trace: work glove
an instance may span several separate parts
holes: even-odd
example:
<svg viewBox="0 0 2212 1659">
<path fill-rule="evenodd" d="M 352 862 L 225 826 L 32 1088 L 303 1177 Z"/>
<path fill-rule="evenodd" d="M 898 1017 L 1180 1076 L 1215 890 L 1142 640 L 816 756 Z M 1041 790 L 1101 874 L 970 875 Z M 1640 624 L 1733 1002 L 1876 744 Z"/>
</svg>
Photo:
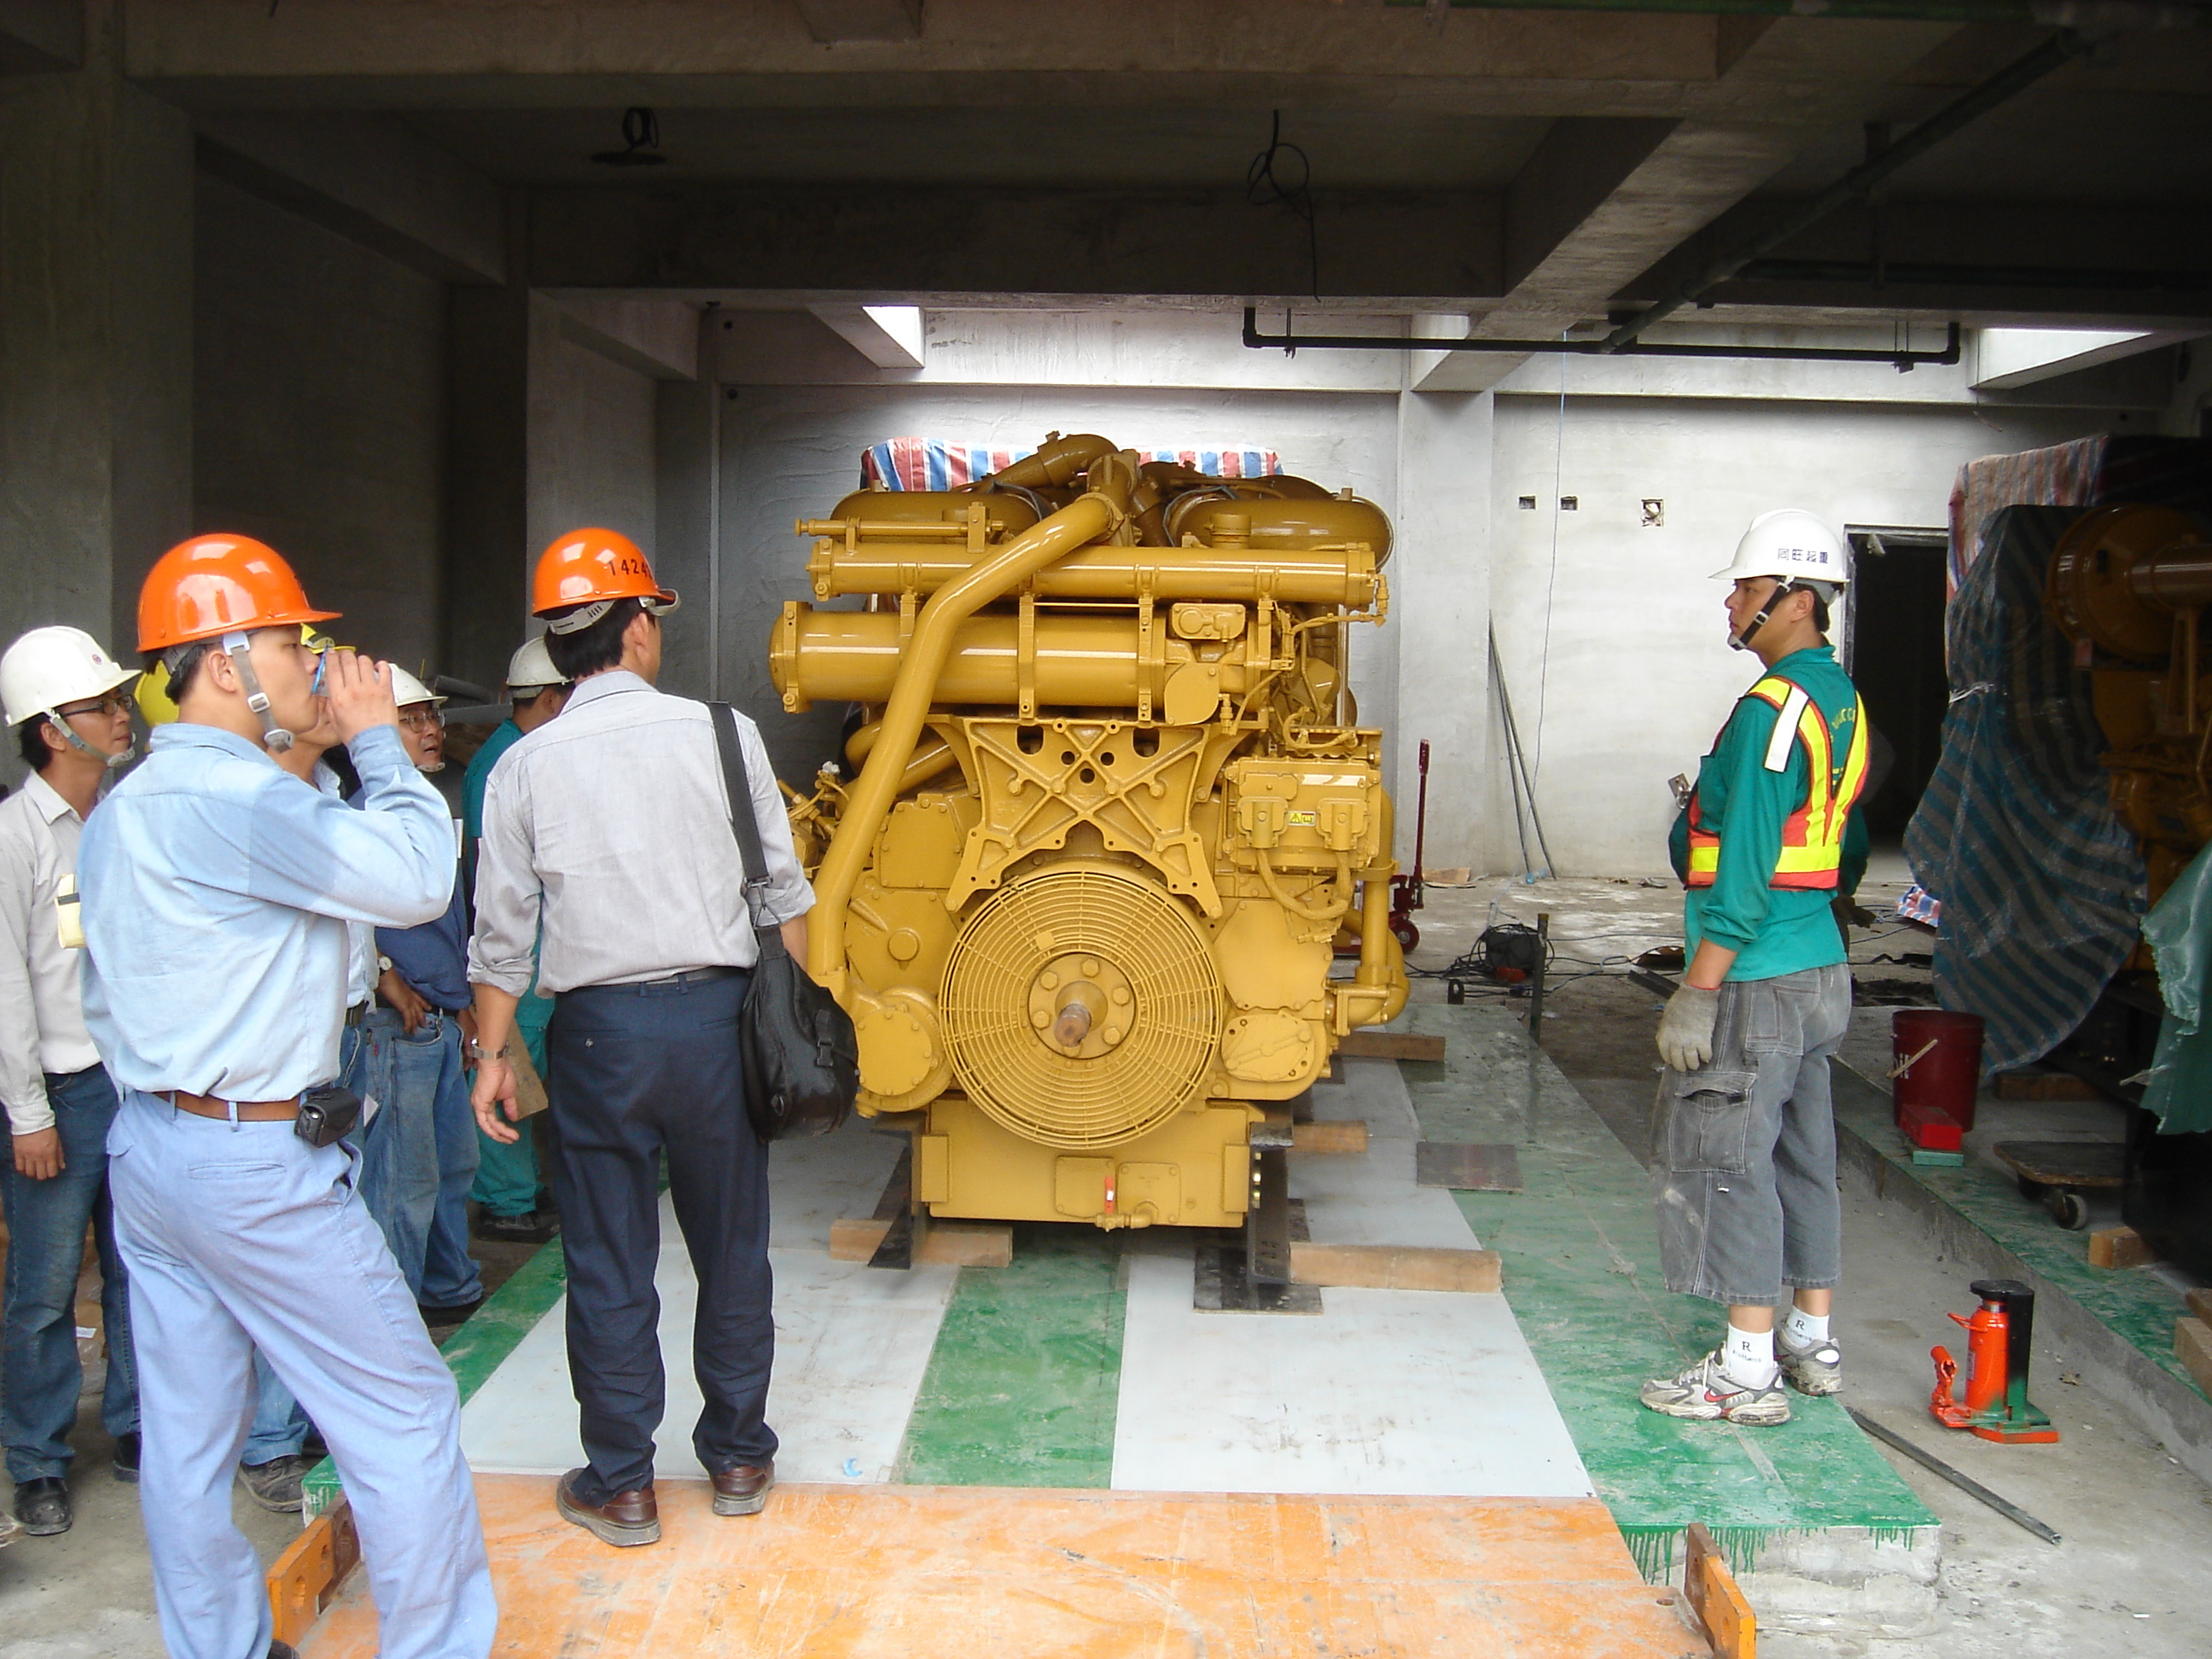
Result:
<svg viewBox="0 0 2212 1659">
<path fill-rule="evenodd" d="M 1666 1066 L 1677 1072 L 1693 1073 L 1712 1060 L 1719 990 L 1698 988 L 1685 983 L 1676 989 L 1666 1006 L 1656 1036 L 1657 1048 Z"/>
</svg>

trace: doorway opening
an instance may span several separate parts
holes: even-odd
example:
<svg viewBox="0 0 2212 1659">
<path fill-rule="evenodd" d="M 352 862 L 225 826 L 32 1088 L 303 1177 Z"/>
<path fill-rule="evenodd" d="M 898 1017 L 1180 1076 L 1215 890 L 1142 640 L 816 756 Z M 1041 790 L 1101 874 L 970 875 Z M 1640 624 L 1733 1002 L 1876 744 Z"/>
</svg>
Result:
<svg viewBox="0 0 2212 1659">
<path fill-rule="evenodd" d="M 1846 531 L 1854 555 L 1854 577 L 1847 601 L 1844 660 L 1866 705 L 1873 732 L 1875 770 L 1863 806 L 1869 835 L 1878 847 L 1899 842 L 1935 770 L 1940 753 L 1942 726 L 1948 699 L 1944 636 L 1948 532 L 1944 529 L 1887 526 L 1848 526 Z"/>
</svg>

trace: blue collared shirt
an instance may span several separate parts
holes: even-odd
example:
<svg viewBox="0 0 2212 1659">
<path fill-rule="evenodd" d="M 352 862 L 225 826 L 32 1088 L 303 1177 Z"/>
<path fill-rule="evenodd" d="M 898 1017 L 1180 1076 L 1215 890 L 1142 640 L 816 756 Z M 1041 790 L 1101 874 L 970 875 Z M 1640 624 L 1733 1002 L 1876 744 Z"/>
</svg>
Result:
<svg viewBox="0 0 2212 1659">
<path fill-rule="evenodd" d="M 444 914 L 454 881 L 453 832 L 447 804 L 405 754 L 396 727 L 374 727 L 348 745 L 364 791 L 360 811 L 279 769 L 253 741 L 210 727 L 176 722 L 154 732 L 148 758 L 116 787 L 88 823 L 76 863 L 87 952 L 82 978 L 87 1024 L 117 1084 L 151 1093 L 173 1089 L 245 1102 L 287 1098 L 337 1077 L 348 979 L 348 921 L 409 927 Z"/>
</svg>

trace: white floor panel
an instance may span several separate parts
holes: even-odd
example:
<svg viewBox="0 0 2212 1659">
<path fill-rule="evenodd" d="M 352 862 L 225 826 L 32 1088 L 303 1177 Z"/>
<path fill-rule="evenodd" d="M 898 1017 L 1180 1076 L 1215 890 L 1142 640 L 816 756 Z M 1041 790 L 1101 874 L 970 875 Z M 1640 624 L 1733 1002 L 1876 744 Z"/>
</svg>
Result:
<svg viewBox="0 0 2212 1659">
<path fill-rule="evenodd" d="M 768 1417 L 783 1443 L 777 1459 L 778 1477 L 796 1482 L 881 1482 L 889 1480 L 958 1270 L 930 1266 L 897 1273 L 827 1258 L 827 1219 L 821 1220 L 822 1243 L 771 1249 L 778 1344 Z M 550 1310 L 463 1409 L 462 1446 L 472 1468 L 483 1473 L 556 1474 L 583 1462 L 566 1360 L 564 1298 Z M 702 1477 L 690 1438 L 702 1403 L 690 1357 L 696 1284 L 668 1201 L 663 1197 L 661 1253 L 655 1278 L 661 1298 L 660 1339 L 667 1376 L 666 1410 L 657 1439 L 656 1469 L 664 1477 Z M 793 1158 L 780 1146 L 775 1224 L 780 1244 L 784 1237 L 786 1176 L 811 1172 L 816 1191 L 790 1231 L 803 1237 L 824 1204 L 828 1218 L 855 1212 L 855 1203 L 838 1201 L 835 1159 Z M 848 1173 L 841 1185 L 866 1193 L 857 1212 L 872 1210 L 890 1160 L 880 1170 Z M 845 1138 L 796 1145 L 830 1148 Z"/>
<path fill-rule="evenodd" d="M 1290 1194 L 1304 1201 L 1310 1238 L 1318 1243 L 1370 1244 L 1469 1249 L 1479 1247 L 1477 1240 L 1449 1190 L 1415 1185 L 1416 1141 L 1405 1139 L 1370 1139 L 1367 1153 L 1358 1156 L 1292 1152 L 1288 1158 Z"/>
<path fill-rule="evenodd" d="M 1317 1121 L 1361 1120 L 1368 1123 L 1370 1139 L 1419 1139 L 1421 1129 L 1396 1060 L 1350 1057 L 1340 1062 L 1346 1079 L 1341 1083 L 1318 1083 L 1312 1087 L 1314 1115 Z"/>
<path fill-rule="evenodd" d="M 1192 1306 L 1192 1270 L 1188 1258 L 1132 1256 L 1112 1486 L 1129 1490 L 1472 1496 L 1588 1496 L 1592 1489 L 1565 1425 L 1503 1296 L 1328 1288 L 1320 1317 L 1196 1312 Z"/>
</svg>

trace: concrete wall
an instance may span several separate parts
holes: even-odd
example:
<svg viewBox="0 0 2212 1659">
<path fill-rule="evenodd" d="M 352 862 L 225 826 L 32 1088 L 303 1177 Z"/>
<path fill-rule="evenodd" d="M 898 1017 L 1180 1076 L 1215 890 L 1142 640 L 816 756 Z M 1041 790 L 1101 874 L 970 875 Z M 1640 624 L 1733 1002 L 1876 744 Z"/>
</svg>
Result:
<svg viewBox="0 0 2212 1659">
<path fill-rule="evenodd" d="M 1095 431 L 1131 447 L 1248 442 L 1278 451 L 1285 467 L 1332 488 L 1349 486 L 1395 513 L 1398 482 L 1394 397 L 1352 394 L 1010 386 L 743 386 L 726 387 L 721 408 L 723 508 L 721 515 L 721 683 L 725 692 L 761 721 L 781 775 L 796 787 L 833 752 L 843 709 L 818 707 L 801 720 L 785 715 L 768 679 L 766 650 L 769 629 L 784 600 L 809 597 L 803 569 L 808 545 L 791 531 L 797 518 L 823 514 L 858 484 L 860 451 L 888 436 L 925 435 L 1028 448 L 1052 432 Z M 1353 684 L 1370 724 L 1395 700 L 1395 647 L 1388 629 L 1354 630 Z"/>
<path fill-rule="evenodd" d="M 234 530 L 266 540 L 289 558 L 318 605 L 344 613 L 337 635 L 415 669 L 437 668 L 446 291 L 439 283 L 224 183 L 201 179 L 196 239 L 194 522 L 200 531 Z"/>
<path fill-rule="evenodd" d="M 1498 397 L 1490 574 L 1492 618 L 1558 874 L 1664 874 L 1664 837 L 1674 811 L 1666 779 L 1691 773 L 1757 665 L 1726 648 L 1721 585 L 1705 579 L 1728 562 L 1745 525 L 1761 510 L 1803 505 L 1834 522 L 1942 526 L 1957 467 L 1975 457 L 2052 444 L 2106 428 L 2109 412 L 1570 397 Z M 1432 851 L 1431 862 L 1516 869 L 1508 781 L 1497 768 L 1468 860 Z M 1427 666 L 1472 685 L 1474 667 L 1446 659 Z M 1663 526 L 1642 526 L 1641 500 L 1664 501 Z M 1561 495 L 1577 497 L 1577 511 L 1558 510 Z"/>
<path fill-rule="evenodd" d="M 530 427 L 528 556 L 531 562 L 557 535 L 581 526 L 598 526 L 618 531 L 653 555 L 657 525 L 656 392 L 653 380 L 566 337 L 547 301 L 537 301 L 532 306 L 529 410 Z"/>
</svg>

